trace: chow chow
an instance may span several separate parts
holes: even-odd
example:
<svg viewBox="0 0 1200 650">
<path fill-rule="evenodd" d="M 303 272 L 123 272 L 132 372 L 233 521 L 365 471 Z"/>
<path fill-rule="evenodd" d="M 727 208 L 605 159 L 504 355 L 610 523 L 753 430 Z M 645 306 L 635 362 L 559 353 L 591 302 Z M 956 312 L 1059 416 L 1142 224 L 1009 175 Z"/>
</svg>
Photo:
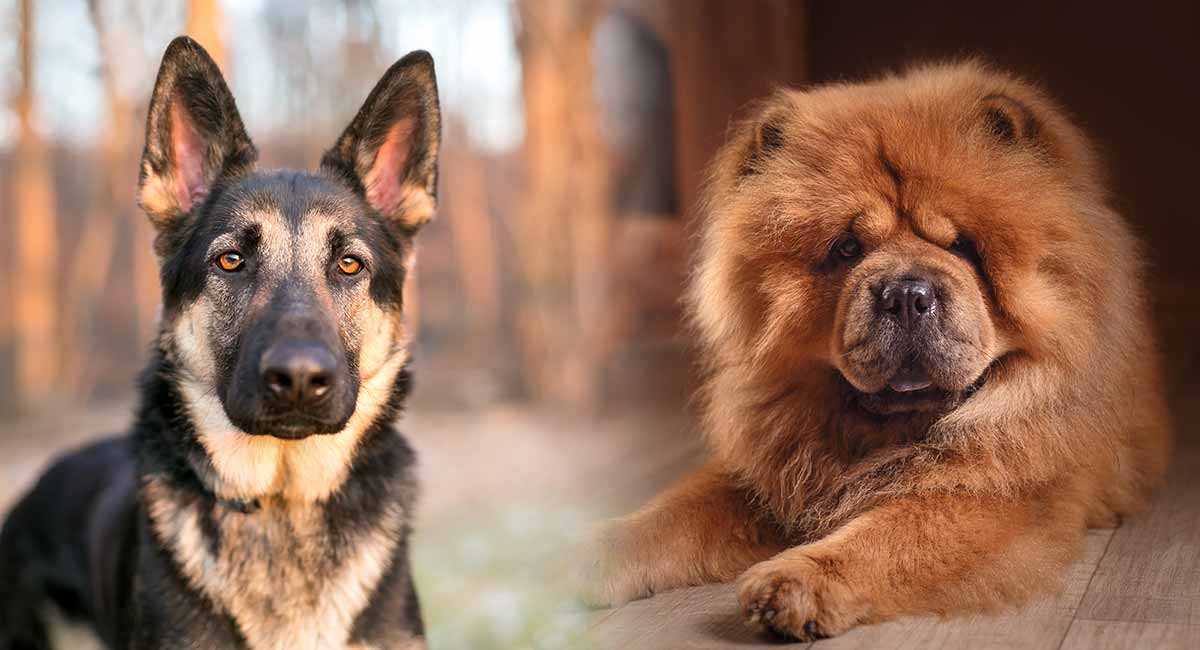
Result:
<svg viewBox="0 0 1200 650">
<path fill-rule="evenodd" d="M 676 587 L 737 579 L 740 608 L 751 623 L 789 637 L 812 639 L 904 615 L 993 611 L 1055 588 L 1090 526 L 1112 526 L 1137 509 L 1164 473 L 1170 435 L 1143 277 L 1144 251 L 1109 202 L 1096 152 L 1064 114 L 1039 88 L 977 62 L 925 66 L 874 81 L 780 91 L 756 107 L 754 116 L 734 129 L 712 166 L 688 300 L 705 366 L 703 422 L 712 457 L 705 466 L 601 534 L 596 600 L 615 604 Z"/>
</svg>

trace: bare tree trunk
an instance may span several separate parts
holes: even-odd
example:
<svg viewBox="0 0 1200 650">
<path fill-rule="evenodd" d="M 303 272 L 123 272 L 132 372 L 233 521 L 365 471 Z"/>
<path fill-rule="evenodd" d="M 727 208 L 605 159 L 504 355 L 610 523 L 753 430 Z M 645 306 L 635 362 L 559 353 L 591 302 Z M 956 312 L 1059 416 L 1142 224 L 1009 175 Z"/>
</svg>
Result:
<svg viewBox="0 0 1200 650">
<path fill-rule="evenodd" d="M 526 383 L 534 397 L 585 407 L 598 395 L 602 366 L 610 345 L 605 309 L 607 289 L 604 252 L 610 244 L 611 214 L 607 152 L 600 136 L 597 108 L 593 95 L 591 49 L 594 28 L 606 5 L 600 0 L 549 2 L 521 0 L 516 4 L 521 28 L 519 43 L 523 67 L 523 88 L 526 110 L 526 193 L 517 219 L 522 305 L 518 325 Z"/>
<path fill-rule="evenodd" d="M 98 150 L 95 154 L 95 169 L 98 177 L 90 204 L 90 214 L 86 215 L 67 279 L 63 304 L 63 356 L 66 362 L 62 384 L 70 394 L 82 397 L 89 393 L 96 369 L 89 362 L 87 334 L 95 329 L 92 317 L 99 296 L 110 276 L 116 240 L 116 228 L 122 203 L 117 197 L 132 190 L 134 180 L 129 173 L 123 173 L 128 167 L 128 146 L 133 110 L 118 89 L 113 68 L 112 35 L 106 26 L 99 0 L 90 0 L 88 4 L 100 55 L 100 73 L 108 114 Z"/>
<path fill-rule="evenodd" d="M 58 353 L 56 299 L 57 239 L 54 189 L 49 157 L 45 146 L 34 126 L 34 12 L 31 0 L 21 0 L 19 41 L 21 80 L 15 104 L 20 128 L 14 171 L 16 266 L 10 272 L 21 280 L 13 285 L 16 339 L 16 388 L 19 405 L 32 406 L 44 402 L 53 390 L 60 364 Z"/>
<path fill-rule="evenodd" d="M 188 0 L 188 12 L 185 28 L 186 33 L 197 41 L 205 48 L 225 74 L 228 74 L 228 53 L 225 46 L 224 33 L 222 28 L 223 17 L 218 0 Z"/>
<path fill-rule="evenodd" d="M 444 139 L 451 145 L 444 148 L 442 156 L 449 177 L 454 177 L 453 190 L 445 196 L 449 225 L 457 257 L 463 291 L 467 324 L 467 337 L 474 357 L 495 349 L 500 315 L 500 280 L 495 239 L 492 232 L 493 218 L 490 209 L 484 160 L 466 149 L 466 129 L 459 121 L 447 121 L 447 126 L 454 131 L 453 137 Z"/>
</svg>

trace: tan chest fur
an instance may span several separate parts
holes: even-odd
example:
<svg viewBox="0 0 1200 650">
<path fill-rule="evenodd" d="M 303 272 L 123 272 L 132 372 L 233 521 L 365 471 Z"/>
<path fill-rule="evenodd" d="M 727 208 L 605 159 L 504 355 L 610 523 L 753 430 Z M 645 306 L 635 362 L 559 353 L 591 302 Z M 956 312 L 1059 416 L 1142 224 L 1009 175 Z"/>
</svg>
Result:
<svg viewBox="0 0 1200 650">
<path fill-rule="evenodd" d="M 152 478 L 144 485 L 152 524 L 161 542 L 167 545 L 186 579 L 235 621 L 251 649 L 326 650 L 347 648 L 352 628 L 393 559 L 395 546 L 402 533 L 403 513 L 390 511 L 376 526 L 352 538 L 335 537 L 322 520 L 322 510 L 316 506 L 288 504 L 277 500 L 265 500 L 261 509 L 248 514 L 186 498 L 158 480 Z M 203 533 L 202 523 L 206 508 L 213 508 L 211 515 L 219 534 L 219 543 L 211 545 Z"/>
</svg>

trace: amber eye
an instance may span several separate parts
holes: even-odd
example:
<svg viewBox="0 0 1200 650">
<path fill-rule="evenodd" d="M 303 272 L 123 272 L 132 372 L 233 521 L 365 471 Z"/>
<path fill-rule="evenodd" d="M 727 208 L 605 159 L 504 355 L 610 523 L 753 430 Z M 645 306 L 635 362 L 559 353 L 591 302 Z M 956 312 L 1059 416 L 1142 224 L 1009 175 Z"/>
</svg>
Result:
<svg viewBox="0 0 1200 650">
<path fill-rule="evenodd" d="M 858 239 L 851 235 L 846 235 L 839 240 L 835 247 L 836 253 L 842 258 L 848 260 L 857 259 L 862 253 L 862 246 Z"/>
<path fill-rule="evenodd" d="M 343 274 L 351 276 L 359 273 L 363 269 L 363 264 L 358 258 L 351 256 L 344 256 L 338 260 L 338 268 Z"/>
<path fill-rule="evenodd" d="M 217 265 L 223 270 L 227 272 L 235 272 L 240 270 L 244 264 L 244 257 L 238 252 L 231 251 L 222 254 L 217 259 Z"/>
</svg>

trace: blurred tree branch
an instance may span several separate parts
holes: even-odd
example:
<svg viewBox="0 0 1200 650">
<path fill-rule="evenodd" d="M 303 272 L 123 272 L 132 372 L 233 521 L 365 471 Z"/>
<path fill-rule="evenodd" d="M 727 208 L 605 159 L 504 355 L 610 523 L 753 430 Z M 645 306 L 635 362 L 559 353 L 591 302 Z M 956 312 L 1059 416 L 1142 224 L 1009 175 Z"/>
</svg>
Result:
<svg viewBox="0 0 1200 650">
<path fill-rule="evenodd" d="M 14 164 L 15 224 L 15 267 L 10 271 L 19 281 L 13 283 L 15 326 L 15 380 L 18 403 L 29 405 L 44 402 L 51 394 L 58 374 L 60 361 L 57 338 L 57 239 L 55 195 L 48 153 L 35 125 L 34 73 L 35 65 L 35 14 L 32 0 L 20 0 L 19 54 L 21 78 L 15 102 L 15 111 L 18 117 L 18 139 Z"/>
</svg>

